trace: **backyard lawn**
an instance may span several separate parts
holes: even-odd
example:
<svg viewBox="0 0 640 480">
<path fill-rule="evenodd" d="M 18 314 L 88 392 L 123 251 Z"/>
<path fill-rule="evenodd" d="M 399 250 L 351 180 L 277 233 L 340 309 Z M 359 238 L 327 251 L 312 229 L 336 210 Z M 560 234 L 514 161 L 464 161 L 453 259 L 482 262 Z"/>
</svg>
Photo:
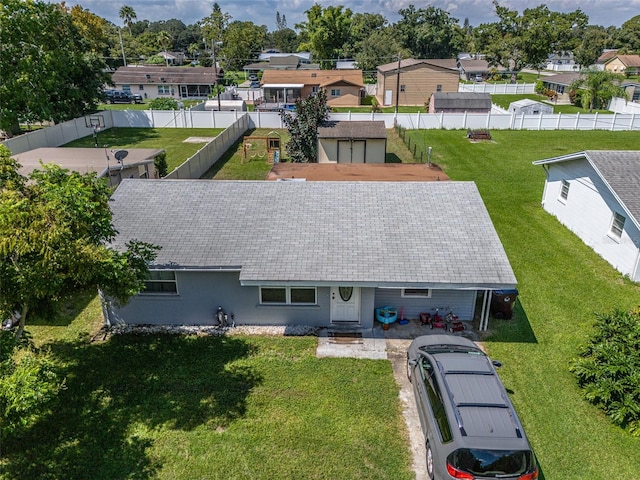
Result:
<svg viewBox="0 0 640 480">
<path fill-rule="evenodd" d="M 168 171 L 171 172 L 204 146 L 206 142 L 187 143 L 183 141 L 189 137 L 214 137 L 221 133 L 224 129 L 202 128 L 111 128 L 98 133 L 98 144 L 112 149 L 141 148 L 154 148 L 166 150 L 167 157 Z M 94 147 L 94 139 L 92 135 L 77 140 L 65 145 L 65 147 Z"/>
<path fill-rule="evenodd" d="M 615 426 L 598 410 L 583 400 L 568 366 L 581 344 L 591 335 L 595 312 L 609 312 L 616 307 L 627 309 L 640 305 L 640 285 L 632 284 L 540 207 L 545 176 L 542 168 L 531 165 L 532 161 L 589 149 L 638 149 L 638 132 L 492 131 L 493 142 L 469 143 L 463 131 L 422 130 L 406 132 L 420 145 L 433 147 L 432 160 L 440 165 L 452 180 L 475 180 L 505 248 L 518 281 L 520 294 L 513 321 L 490 321 L 491 331 L 486 344 L 490 354 L 505 363 L 499 373 L 512 398 L 535 450 L 545 478 L 568 480 L 627 478 L 640 480 L 640 438 L 633 438 L 625 431 Z"/>
</svg>

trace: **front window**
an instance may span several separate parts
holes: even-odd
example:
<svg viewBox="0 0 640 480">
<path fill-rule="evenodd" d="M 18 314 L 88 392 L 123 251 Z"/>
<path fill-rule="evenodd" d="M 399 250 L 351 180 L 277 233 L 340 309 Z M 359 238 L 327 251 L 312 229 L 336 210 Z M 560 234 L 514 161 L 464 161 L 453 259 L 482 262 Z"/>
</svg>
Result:
<svg viewBox="0 0 640 480">
<path fill-rule="evenodd" d="M 528 450 L 495 450 L 473 449 L 459 449 L 448 455 L 447 462 L 457 470 L 463 472 L 472 474 L 474 477 L 479 476 L 484 477 L 499 478 L 507 476 L 519 476 L 535 471 L 537 466 L 532 452 Z"/>
<path fill-rule="evenodd" d="M 437 93 L 438 92 L 441 92 L 442 90 L 442 85 L 440 84 L 438 84 L 436 88 Z"/>
<path fill-rule="evenodd" d="M 132 92 L 131 91 L 131 86 L 129 85 L 122 85 L 122 90 L 128 93 Z"/>
<path fill-rule="evenodd" d="M 613 217 L 612 223 L 610 231 L 613 236 L 617 238 L 621 238 L 624 227 L 625 221 L 625 217 L 619 214 L 614 212 Z"/>
<path fill-rule="evenodd" d="M 400 86 L 400 92 L 405 92 L 406 90 L 406 84 L 405 86 L 404 84 Z"/>
<path fill-rule="evenodd" d="M 171 94 L 171 90 L 169 85 L 158 85 L 158 94 L 161 95 L 169 95 Z"/>
<path fill-rule="evenodd" d="M 341 93 L 340 89 L 331 89 L 331 96 L 334 97 L 338 97 L 342 94 Z"/>
<path fill-rule="evenodd" d="M 567 200 L 569 191 L 570 185 L 566 180 L 562 180 L 562 185 L 561 189 L 560 196 L 562 200 Z"/>
<path fill-rule="evenodd" d="M 140 294 L 177 294 L 177 283 L 175 271 L 150 270 L 146 279 L 144 289 Z"/>
<path fill-rule="evenodd" d="M 313 94 L 318 93 L 319 89 L 319 87 L 317 86 L 312 86 L 312 92 Z"/>
<path fill-rule="evenodd" d="M 260 287 L 260 303 L 267 305 L 271 304 L 294 305 L 315 305 L 317 302 L 316 287 Z"/>
<path fill-rule="evenodd" d="M 140 84 L 139 87 L 139 91 L 144 91 L 144 85 Z"/>
</svg>

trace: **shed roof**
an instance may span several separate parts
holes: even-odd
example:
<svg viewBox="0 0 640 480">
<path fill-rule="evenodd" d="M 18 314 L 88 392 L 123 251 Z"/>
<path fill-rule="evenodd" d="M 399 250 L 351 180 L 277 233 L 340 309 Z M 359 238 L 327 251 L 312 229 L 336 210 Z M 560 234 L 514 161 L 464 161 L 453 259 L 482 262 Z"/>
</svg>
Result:
<svg viewBox="0 0 640 480">
<path fill-rule="evenodd" d="M 346 283 L 356 286 L 372 286 L 430 288 L 514 288 L 516 280 L 504 250 L 474 182 L 285 182 L 178 180 L 144 180 L 125 179 L 111 198 L 114 225 L 119 233 L 114 246 L 121 248 L 132 238 L 162 246 L 156 259 L 156 268 L 187 269 L 239 269 L 242 285 L 280 284 L 291 285 L 332 285 Z"/>
<path fill-rule="evenodd" d="M 491 95 L 487 93 L 459 92 L 433 92 L 434 108 L 439 109 L 491 109 Z"/>
<path fill-rule="evenodd" d="M 621 150 L 617 151 L 613 150 L 588 150 L 567 155 L 536 161 L 533 165 L 541 165 L 575 160 L 586 159 L 608 186 L 621 205 L 631 217 L 633 222 L 640 228 L 640 197 L 639 193 L 640 179 L 640 150 L 628 151 Z"/>
<path fill-rule="evenodd" d="M 335 121 L 329 122 L 323 126 L 318 128 L 318 138 L 368 138 L 387 139 L 387 134 L 384 121 Z"/>
</svg>

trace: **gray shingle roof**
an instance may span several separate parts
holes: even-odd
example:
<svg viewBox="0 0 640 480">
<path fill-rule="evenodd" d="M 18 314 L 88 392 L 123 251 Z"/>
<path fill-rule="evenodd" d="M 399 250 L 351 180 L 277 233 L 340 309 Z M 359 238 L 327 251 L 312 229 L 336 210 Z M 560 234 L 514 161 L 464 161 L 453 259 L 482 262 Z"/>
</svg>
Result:
<svg viewBox="0 0 640 480">
<path fill-rule="evenodd" d="M 125 179 L 111 199 L 114 224 L 119 233 L 114 246 L 120 247 L 133 238 L 162 246 L 155 264 L 196 269 L 241 268 L 240 279 L 246 285 L 274 282 L 322 285 L 345 283 L 362 286 L 396 286 L 468 288 L 513 288 L 517 281 L 474 182 L 293 182 L 174 180 L 135 180 Z"/>
<path fill-rule="evenodd" d="M 640 151 L 590 150 L 563 156 L 551 158 L 534 162 L 535 165 L 560 162 L 585 158 L 608 185 L 627 210 L 633 217 L 633 222 L 640 226 Z"/>
<path fill-rule="evenodd" d="M 318 128 L 318 138 L 369 138 L 386 139 L 387 135 L 384 121 L 336 121 L 330 122 L 326 125 Z"/>
</svg>

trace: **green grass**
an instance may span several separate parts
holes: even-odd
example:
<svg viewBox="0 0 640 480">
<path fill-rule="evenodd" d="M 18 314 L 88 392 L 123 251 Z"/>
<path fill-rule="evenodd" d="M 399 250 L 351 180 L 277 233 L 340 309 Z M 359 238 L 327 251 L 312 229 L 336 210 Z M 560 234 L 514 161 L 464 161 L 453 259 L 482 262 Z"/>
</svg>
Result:
<svg viewBox="0 0 640 480">
<path fill-rule="evenodd" d="M 440 165 L 451 179 L 475 181 L 502 241 L 518 281 L 520 293 L 513 321 L 491 321 L 487 346 L 491 355 L 505 363 L 499 374 L 508 388 L 538 457 L 544 477 L 550 480 L 640 478 L 640 439 L 611 424 L 603 414 L 584 400 L 568 367 L 570 360 L 577 355 L 578 347 L 590 337 L 595 311 L 607 312 L 617 307 L 628 310 L 640 303 L 640 285 L 631 283 L 540 207 L 545 175 L 543 169 L 532 165 L 532 161 L 589 149 L 638 149 L 638 132 L 574 132 L 492 131 L 493 142 L 469 143 L 463 131 L 407 131 L 416 141 L 433 147 L 432 160 Z"/>
<path fill-rule="evenodd" d="M 184 140 L 189 137 L 214 137 L 220 134 L 224 129 L 201 128 L 111 128 L 98 133 L 98 141 L 100 146 L 104 145 L 111 149 L 142 148 L 154 148 L 166 150 L 167 155 L 168 171 L 170 172 L 181 164 L 203 147 L 206 143 L 185 143 Z M 88 136 L 65 145 L 65 147 L 94 147 L 94 142 L 93 136 Z"/>
<path fill-rule="evenodd" d="M 80 478 L 105 479 L 266 479 L 412 479 L 410 456 L 397 388 L 389 362 L 351 359 L 319 359 L 315 357 L 316 337 L 300 337 L 129 335 L 115 337 L 105 342 L 87 343 L 87 335 L 95 329 L 100 310 L 96 298 L 86 297 L 67 316 L 76 318 L 65 327 L 29 326 L 40 345 L 48 347 L 59 362 L 61 374 L 66 377 L 66 387 L 52 407 L 31 430 L 19 438 L 3 438 L 0 479 L 65 479 Z"/>
<path fill-rule="evenodd" d="M 591 112 L 587 109 L 575 105 L 565 104 L 561 104 L 559 105 L 552 102 L 546 96 L 535 94 L 491 94 L 492 102 L 493 103 L 508 111 L 510 103 L 524 99 L 529 99 L 549 104 L 553 106 L 554 108 L 553 112 L 556 114 L 561 113 L 566 114 L 587 113 L 602 113 L 611 114 L 612 112 L 608 110 L 594 110 Z"/>
</svg>

